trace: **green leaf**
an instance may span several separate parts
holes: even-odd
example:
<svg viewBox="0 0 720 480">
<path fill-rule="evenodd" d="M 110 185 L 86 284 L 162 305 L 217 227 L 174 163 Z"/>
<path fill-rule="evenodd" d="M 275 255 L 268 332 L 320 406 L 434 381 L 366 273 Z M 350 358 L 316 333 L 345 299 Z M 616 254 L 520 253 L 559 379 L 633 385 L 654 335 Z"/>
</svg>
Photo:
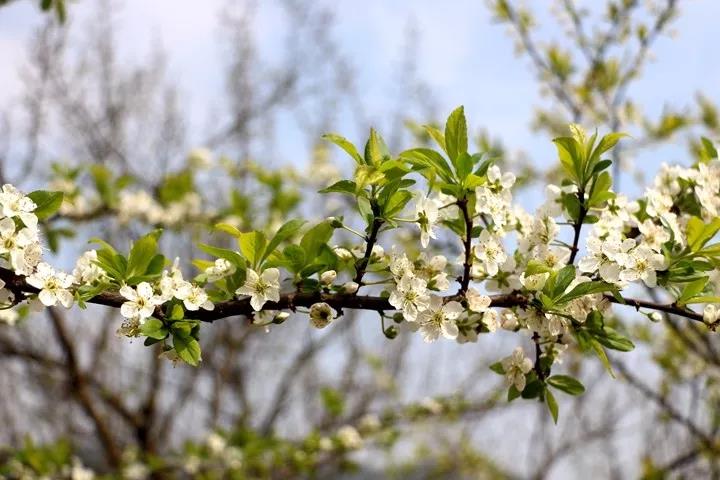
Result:
<svg viewBox="0 0 720 480">
<path fill-rule="evenodd" d="M 329 193 L 342 193 L 346 194 L 355 195 L 357 191 L 357 187 L 356 183 L 350 180 L 341 180 L 329 186 L 319 191 L 319 192 L 324 194 Z"/>
<path fill-rule="evenodd" d="M 616 291 L 616 287 L 610 283 L 602 281 L 592 281 L 590 282 L 584 282 L 577 285 L 569 292 L 561 296 L 557 301 L 558 304 L 562 304 L 583 296 L 591 294 Z"/>
<path fill-rule="evenodd" d="M 167 337 L 168 333 L 168 329 L 164 325 L 159 319 L 153 318 L 152 317 L 147 319 L 140 329 L 141 334 L 147 337 L 157 340 L 161 340 Z"/>
<path fill-rule="evenodd" d="M 324 407 L 331 416 L 336 417 L 341 416 L 345 409 L 345 401 L 342 392 L 329 387 L 322 388 L 320 393 Z"/>
<path fill-rule="evenodd" d="M 197 366 L 201 360 L 201 351 L 199 343 L 196 339 L 188 335 L 176 333 L 173 336 L 173 347 L 180 358 L 191 366 Z"/>
<path fill-rule="evenodd" d="M 360 155 L 355 146 L 349 141 L 345 138 L 339 135 L 330 133 L 322 136 L 322 138 L 331 142 L 335 144 L 341 148 L 347 153 L 355 160 L 358 165 L 362 165 L 364 163 L 363 159 Z"/>
<path fill-rule="evenodd" d="M 457 161 L 460 155 L 467 152 L 468 145 L 467 132 L 467 125 L 463 106 L 460 106 L 451 113 L 446 123 L 445 134 L 445 144 L 447 153 L 451 160 L 457 168 L 458 164 Z"/>
<path fill-rule="evenodd" d="M 438 175 L 446 182 L 453 183 L 453 174 L 451 169 L 445 158 L 441 154 L 434 150 L 425 148 L 414 148 L 416 149 L 406 150 L 400 154 L 400 158 L 414 165 L 417 165 L 429 168 Z"/>
<path fill-rule="evenodd" d="M 236 238 L 239 238 L 242 233 L 238 228 L 230 224 L 226 223 L 219 223 L 215 225 L 215 229 L 222 231 L 231 235 Z"/>
<path fill-rule="evenodd" d="M 279 246 L 284 241 L 296 234 L 305 223 L 305 220 L 294 219 L 285 223 L 277 232 L 269 242 L 261 259 L 261 262 Z"/>
<path fill-rule="evenodd" d="M 29 193 L 27 196 L 37 205 L 33 213 L 41 220 L 48 218 L 57 212 L 62 204 L 64 196 L 62 192 L 48 191 L 39 190 Z"/>
<path fill-rule="evenodd" d="M 371 128 L 369 137 L 365 147 L 365 164 L 378 166 L 386 159 L 390 157 L 390 153 L 381 136 L 375 131 L 377 130 Z"/>
<path fill-rule="evenodd" d="M 155 231 L 136 240 L 133 245 L 129 253 L 127 265 L 127 272 L 126 276 L 129 278 L 144 275 L 157 252 L 157 239 L 161 231 Z"/>
<path fill-rule="evenodd" d="M 613 371 L 608 357 L 603 347 L 598 341 L 591 337 L 590 341 L 590 345 L 598 358 L 600 359 L 607 372 L 611 375 L 611 377 L 615 378 L 615 375 Z"/>
<path fill-rule="evenodd" d="M 356 168 L 354 175 L 355 182 L 359 190 L 369 185 L 374 185 L 381 184 L 386 178 L 384 173 L 380 171 L 376 165 L 363 165 Z"/>
<path fill-rule="evenodd" d="M 547 378 L 546 383 L 555 388 L 568 394 L 576 396 L 584 393 L 585 387 L 576 379 L 572 377 L 564 375 L 555 375 Z"/>
<path fill-rule="evenodd" d="M 697 296 L 703 292 L 709 280 L 709 277 L 702 277 L 686 284 L 681 294 L 677 300 L 676 303 L 681 306 L 687 304 L 690 299 Z"/>
<path fill-rule="evenodd" d="M 308 230 L 302 238 L 300 244 L 305 254 L 306 258 L 312 259 L 316 257 L 320 252 L 321 247 L 327 243 L 333 234 L 334 228 L 327 222 L 321 222 Z"/>
<path fill-rule="evenodd" d="M 422 126 L 428 134 L 447 155 L 446 141 L 443 133 L 437 128 L 429 125 Z"/>
<path fill-rule="evenodd" d="M 632 341 L 615 330 L 606 326 L 602 332 L 591 332 L 596 340 L 601 344 L 607 348 L 614 350 L 626 352 L 628 351 L 632 351 L 635 347 Z"/>
<path fill-rule="evenodd" d="M 553 140 L 556 146 L 561 164 L 568 177 L 578 183 L 582 182 L 583 155 L 576 140 L 571 137 L 560 137 Z"/>
<path fill-rule="evenodd" d="M 297 245 L 289 245 L 283 249 L 284 264 L 286 268 L 294 273 L 300 272 L 306 266 L 306 257 L 303 248 Z"/>
<path fill-rule="evenodd" d="M 412 197 L 412 195 L 409 191 L 405 190 L 398 190 L 393 193 L 390 197 L 387 202 L 383 207 L 383 212 L 386 217 L 391 218 L 395 214 L 401 212 Z"/>
<path fill-rule="evenodd" d="M 200 250 L 214 257 L 226 259 L 234 265 L 239 268 L 245 268 L 246 264 L 245 260 L 238 252 L 231 250 L 201 243 L 197 245 Z"/>
<path fill-rule="evenodd" d="M 508 402 L 510 402 L 515 399 L 521 396 L 521 392 L 518 391 L 514 385 L 511 385 L 508 390 L 507 398 Z"/>
<path fill-rule="evenodd" d="M 239 247 L 243 255 L 252 266 L 257 266 L 261 260 L 266 247 L 267 242 L 264 233 L 255 230 L 254 232 L 240 233 L 238 240 Z"/>
<path fill-rule="evenodd" d="M 552 417 L 555 424 L 557 424 L 559 413 L 559 407 L 557 402 L 554 396 L 550 390 L 546 390 L 545 395 L 545 402 L 550 412 Z"/>
<path fill-rule="evenodd" d="M 627 134 L 619 132 L 621 133 L 610 133 L 606 135 L 602 138 L 593 152 L 591 157 L 598 158 L 604 153 L 614 147 L 618 142 L 621 138 L 629 136 Z"/>
<path fill-rule="evenodd" d="M 552 292 L 547 292 L 554 298 L 561 297 L 576 276 L 575 265 L 567 265 L 557 272 L 554 282 L 548 281 L 548 282 L 553 288 Z"/>
<path fill-rule="evenodd" d="M 688 245 L 693 253 L 700 250 L 707 242 L 713 238 L 720 228 L 720 218 L 716 218 L 707 224 L 701 219 L 697 217 L 691 217 L 688 222 L 687 227 L 687 235 Z"/>
<path fill-rule="evenodd" d="M 501 361 L 498 361 L 489 366 L 490 370 L 500 375 L 504 375 L 505 371 Z"/>
<path fill-rule="evenodd" d="M 608 172 L 604 172 L 598 175 L 593 185 L 592 194 L 588 202 L 589 207 L 600 205 L 604 202 L 615 197 L 614 193 L 610 191 L 612 184 L 612 180 L 610 175 Z"/>
</svg>

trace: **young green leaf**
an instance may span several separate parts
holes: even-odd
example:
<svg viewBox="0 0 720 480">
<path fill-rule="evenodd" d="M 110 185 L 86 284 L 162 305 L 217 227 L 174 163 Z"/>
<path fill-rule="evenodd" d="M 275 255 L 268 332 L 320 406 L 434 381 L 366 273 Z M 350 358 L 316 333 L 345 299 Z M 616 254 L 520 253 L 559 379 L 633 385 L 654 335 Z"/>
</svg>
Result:
<svg viewBox="0 0 720 480">
<path fill-rule="evenodd" d="M 240 233 L 238 240 L 239 247 L 243 255 L 251 265 L 256 266 L 260 263 L 261 260 L 266 247 L 267 242 L 264 233 L 257 231 L 254 232 Z"/>
<path fill-rule="evenodd" d="M 447 153 L 453 163 L 457 168 L 460 155 L 467 152 L 468 145 L 467 132 L 467 125 L 463 106 L 460 106 L 451 113 L 446 123 L 445 134 L 445 144 Z"/>
<path fill-rule="evenodd" d="M 347 153 L 355 160 L 358 165 L 362 165 L 364 161 L 354 145 L 349 141 L 345 138 L 339 135 L 330 133 L 322 136 L 322 138 L 331 142 L 335 144 L 341 148 Z"/>
<path fill-rule="evenodd" d="M 61 206 L 63 201 L 63 192 L 45 191 L 39 190 L 29 193 L 27 196 L 37 205 L 33 213 L 41 220 L 48 218 L 57 212 Z"/>
<path fill-rule="evenodd" d="M 564 375 L 555 375 L 547 378 L 546 383 L 551 386 L 568 394 L 576 396 L 584 393 L 585 387 L 576 379 L 572 377 Z"/>
<path fill-rule="evenodd" d="M 559 415 L 559 407 L 557 402 L 554 396 L 550 390 L 545 390 L 545 402 L 550 412 L 552 417 L 555 424 L 557 424 L 558 419 Z"/>
<path fill-rule="evenodd" d="M 201 360 L 201 351 L 199 343 L 194 337 L 177 332 L 175 332 L 173 336 L 173 346 L 178 356 L 187 363 L 192 366 L 197 366 Z"/>
</svg>

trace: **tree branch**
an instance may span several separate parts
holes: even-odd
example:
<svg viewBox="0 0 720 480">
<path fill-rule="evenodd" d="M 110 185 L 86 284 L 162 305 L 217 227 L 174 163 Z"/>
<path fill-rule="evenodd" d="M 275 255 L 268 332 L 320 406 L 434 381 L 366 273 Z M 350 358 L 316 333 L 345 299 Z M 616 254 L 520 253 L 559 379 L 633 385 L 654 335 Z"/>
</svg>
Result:
<svg viewBox="0 0 720 480">
<path fill-rule="evenodd" d="M 297 307 L 309 307 L 316 303 L 324 302 L 339 311 L 346 309 L 365 310 L 383 312 L 396 310 L 385 297 L 365 295 L 345 294 L 333 294 L 316 291 L 314 292 L 294 292 L 281 295 L 278 302 L 266 302 L 263 306 L 262 310 L 288 310 L 295 311 Z M 210 323 L 225 318 L 239 316 L 251 317 L 255 312 L 250 303 L 250 296 L 216 303 L 213 310 L 187 311 L 187 318 Z M 669 313 L 697 321 L 703 322 L 702 314 L 674 304 L 663 304 L 639 299 L 629 298 L 618 299 L 610 295 L 605 295 L 605 299 L 612 303 L 628 305 L 637 309 L 644 308 Z M 6 286 L 15 296 L 15 302 L 19 303 L 29 294 L 38 294 L 38 289 L 26 283 L 24 278 L 7 269 L 0 268 L 0 280 L 5 280 Z M 491 307 L 499 308 L 522 307 L 528 306 L 530 300 L 525 296 L 518 293 L 491 295 Z M 118 308 L 128 300 L 116 292 L 104 292 L 86 301 L 88 303 Z M 457 294 L 444 297 L 445 301 L 462 301 L 465 295 Z M 161 304 L 156 308 L 154 316 L 161 319 L 166 317 Z"/>
<path fill-rule="evenodd" d="M 463 272 L 460 289 L 457 295 L 463 295 L 468 291 L 471 273 L 472 238 L 473 220 L 468 211 L 468 203 L 467 196 L 457 201 L 457 203 L 462 213 L 464 218 L 466 234 L 463 240 L 464 250 L 464 254 Z"/>
</svg>

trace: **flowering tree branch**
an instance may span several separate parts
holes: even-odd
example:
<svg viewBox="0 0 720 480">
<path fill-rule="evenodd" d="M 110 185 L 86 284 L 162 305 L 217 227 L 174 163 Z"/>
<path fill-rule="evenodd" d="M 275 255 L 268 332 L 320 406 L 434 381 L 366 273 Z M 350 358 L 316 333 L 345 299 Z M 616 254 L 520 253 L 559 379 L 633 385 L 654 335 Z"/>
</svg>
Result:
<svg viewBox="0 0 720 480">
<path fill-rule="evenodd" d="M 312 327 L 324 328 L 349 309 L 379 312 L 383 332 L 390 340 L 398 335 L 397 326 L 385 327 L 385 320 L 409 324 L 427 343 L 443 337 L 465 343 L 499 330 L 531 332 L 534 362 L 521 347 L 491 367 L 506 378 L 509 399 L 520 396 L 542 400 L 557 420 L 558 404 L 551 389 L 578 396 L 585 388 L 575 377 L 553 374 L 554 364 L 573 338 L 582 350 L 594 352 L 609 369 L 606 349 L 632 351 L 634 343 L 606 320 L 612 304 L 625 304 L 639 310 L 669 313 L 705 323 L 711 330 L 720 325 L 720 300 L 710 276 L 720 262 L 720 243 L 710 243 L 720 230 L 720 183 L 720 161 L 710 141 L 704 143 L 705 162 L 655 182 L 659 186 L 634 203 L 612 191 L 611 161 L 602 157 L 625 135 L 618 133 L 588 136 L 577 124 L 570 127 L 571 136 L 554 139 L 564 177 L 562 187 L 548 186 L 547 198 L 532 215 L 511 202 L 515 175 L 501 170 L 482 154 L 470 154 L 463 107 L 451 112 L 443 132 L 427 127 L 443 153 L 425 148 L 410 149 L 393 158 L 379 134 L 372 129 L 362 156 L 351 142 L 335 134 L 325 137 L 343 148 L 357 164 L 353 179 L 340 180 L 320 193 L 351 195 L 365 227 L 365 236 L 335 216 L 308 227 L 303 219 L 292 219 L 273 231 L 243 231 L 234 223 L 220 223 L 214 227 L 235 239 L 237 249 L 199 243 L 197 247 L 212 258 L 192 261 L 199 273 L 187 280 L 178 260 L 171 266 L 159 249 L 160 229 L 139 237 L 125 254 L 100 238 L 92 240 L 99 248 L 83 253 L 71 274 L 58 271 L 43 261 L 38 224 L 54 216 L 65 200 L 60 192 L 37 191 L 26 196 L 10 185 L 2 186 L 0 225 L 0 301 L 9 308 L 26 301 L 49 307 L 95 304 L 118 308 L 125 320 L 118 332 L 129 337 L 145 336 L 145 345 L 160 344 L 164 356 L 196 365 L 202 360 L 199 339 L 201 324 L 240 315 L 263 327 L 282 323 L 291 312 L 308 313 Z M 168 182 L 181 188 L 178 193 L 162 188 L 164 199 L 180 199 L 180 210 L 173 203 L 155 204 L 149 195 L 139 192 L 108 199 L 107 205 L 124 201 L 124 208 L 154 224 L 186 222 L 198 198 L 187 190 L 188 176 Z M 379 243 L 379 232 L 392 231 L 407 223 L 419 226 L 420 247 L 427 250 L 442 226 L 461 241 L 460 274 L 444 255 L 413 254 L 394 245 L 389 255 Z M 663 290 L 675 299 L 667 304 L 623 297 L 623 291 L 633 282 L 643 283 L 655 293 Z M 356 246 L 329 246 L 337 228 L 363 236 L 363 243 Z M 556 218 L 562 215 L 573 228 L 572 245 L 559 240 Z M 586 237 L 586 255 L 577 262 L 585 223 L 593 225 Z M 420 180 L 427 183 L 430 193 L 411 192 L 409 188 Z M 451 287 L 450 278 L 456 278 L 460 287 L 455 295 L 442 294 Z M 374 295 L 357 295 L 360 285 L 376 288 Z M 413 197 L 415 217 L 402 214 Z M 687 305 L 706 304 L 701 315 Z M 517 236 L 517 247 L 511 251 L 510 234 Z M 133 211 L 132 200 L 146 206 Z M 113 190 L 107 183 L 101 191 Z M 350 282 L 338 281 L 343 274 Z"/>
</svg>

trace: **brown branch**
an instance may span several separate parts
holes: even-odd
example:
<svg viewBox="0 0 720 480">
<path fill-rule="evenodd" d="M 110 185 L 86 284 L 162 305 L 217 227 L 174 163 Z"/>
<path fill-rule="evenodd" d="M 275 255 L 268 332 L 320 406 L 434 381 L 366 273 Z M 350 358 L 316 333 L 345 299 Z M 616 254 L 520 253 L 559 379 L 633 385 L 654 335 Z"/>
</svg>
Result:
<svg viewBox="0 0 720 480">
<path fill-rule="evenodd" d="M 463 240 L 464 252 L 463 274 L 461 280 L 461 284 L 457 295 L 463 295 L 468 291 L 471 274 L 471 267 L 473 219 L 468 210 L 468 201 L 467 197 L 464 197 L 456 202 L 463 215 L 465 226 L 465 236 Z"/>
<path fill-rule="evenodd" d="M 369 235 L 368 234 L 365 253 L 362 259 L 359 260 L 356 265 L 356 274 L 353 281 L 358 284 L 358 287 L 363 286 L 362 281 L 371 258 L 373 249 L 377 240 L 380 229 L 384 223 L 382 219 L 376 216 L 374 216 Z M 377 208 L 373 202 L 372 204 L 374 212 Z"/>
<path fill-rule="evenodd" d="M 351 294 L 332 294 L 321 292 L 294 292 L 281 295 L 279 302 L 266 302 L 262 310 L 290 310 L 295 311 L 296 307 L 308 307 L 319 302 L 324 302 L 339 311 L 346 309 L 365 310 L 383 312 L 396 310 L 385 297 L 375 296 L 363 296 Z M 187 313 L 189 319 L 210 322 L 230 317 L 241 316 L 251 317 L 255 312 L 250 303 L 250 296 L 216 303 L 213 310 L 201 310 Z M 630 298 L 618 299 L 610 295 L 605 295 L 606 299 L 613 303 L 628 305 L 637 309 L 644 308 L 665 312 L 702 322 L 703 318 L 701 314 L 675 304 L 665 304 Z M 9 270 L 0 268 L 0 279 L 6 283 L 6 288 L 15 294 L 15 301 L 19 303 L 29 295 L 38 293 L 38 289 L 26 283 L 25 278 Z M 526 307 L 529 302 L 526 296 L 516 293 L 491 295 L 491 307 L 507 308 L 512 307 Z M 86 301 L 88 303 L 118 308 L 128 300 L 116 292 L 104 292 Z M 464 298 L 461 294 L 444 297 L 446 301 L 456 300 L 460 302 Z M 165 315 L 162 306 L 157 306 L 155 316 L 162 319 Z"/>
<path fill-rule="evenodd" d="M 580 190 L 577 194 L 578 199 L 580 203 L 580 208 L 577 220 L 573 224 L 574 235 L 571 250 L 571 254 L 568 260 L 567 264 L 572 265 L 576 258 L 579 248 L 579 242 L 583 224 L 588 211 L 585 205 L 584 191 Z"/>
</svg>

